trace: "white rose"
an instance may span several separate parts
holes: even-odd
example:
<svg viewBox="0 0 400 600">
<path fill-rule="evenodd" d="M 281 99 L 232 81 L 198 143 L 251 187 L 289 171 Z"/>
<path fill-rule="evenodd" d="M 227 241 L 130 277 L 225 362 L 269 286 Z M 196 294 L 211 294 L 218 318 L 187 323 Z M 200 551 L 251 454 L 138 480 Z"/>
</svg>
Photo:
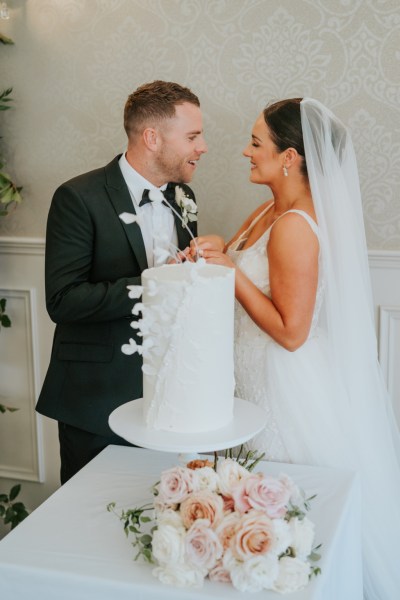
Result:
<svg viewBox="0 0 400 600">
<path fill-rule="evenodd" d="M 282 519 L 273 519 L 272 521 L 274 536 L 274 542 L 271 551 L 277 555 L 284 553 L 288 547 L 292 545 L 292 533 L 288 522 Z"/>
<path fill-rule="evenodd" d="M 297 558 L 288 557 L 288 556 L 286 557 L 282 557 L 279 561 L 279 571 L 278 576 L 274 584 L 273 589 L 278 592 L 283 593 L 293 592 L 302 588 L 308 584 L 309 580 L 310 567 L 309 564 Z"/>
<path fill-rule="evenodd" d="M 159 579 L 162 583 L 178 587 L 195 587 L 199 588 L 203 586 L 204 576 L 199 570 L 189 568 L 184 565 L 176 565 L 172 564 L 170 565 L 157 567 L 152 571 L 153 575 Z"/>
<path fill-rule="evenodd" d="M 236 461 L 228 458 L 229 459 L 220 459 L 217 463 L 217 468 L 216 470 L 219 477 L 219 489 L 222 494 L 227 496 L 231 496 L 232 488 L 242 479 L 249 476 L 249 472 Z"/>
<path fill-rule="evenodd" d="M 291 532 L 292 540 L 291 545 L 295 551 L 295 555 L 302 560 L 306 560 L 311 553 L 314 540 L 315 526 L 313 522 L 306 518 L 299 520 L 297 517 L 290 520 L 289 527 Z"/>
<path fill-rule="evenodd" d="M 219 481 L 219 477 L 215 471 L 212 467 L 205 466 L 198 469 L 196 469 L 199 485 L 200 489 L 207 489 L 213 492 L 217 491 Z"/>
<path fill-rule="evenodd" d="M 178 529 L 171 525 L 161 525 L 154 531 L 152 541 L 152 553 L 154 558 L 163 566 L 170 564 L 175 565 L 184 563 L 184 530 L 178 528 Z"/>
<path fill-rule="evenodd" d="M 278 575 L 279 567 L 277 558 L 272 556 L 257 556 L 236 565 L 230 573 L 232 583 L 235 588 L 243 592 L 258 592 L 264 589 L 271 589 L 274 581 Z"/>
</svg>

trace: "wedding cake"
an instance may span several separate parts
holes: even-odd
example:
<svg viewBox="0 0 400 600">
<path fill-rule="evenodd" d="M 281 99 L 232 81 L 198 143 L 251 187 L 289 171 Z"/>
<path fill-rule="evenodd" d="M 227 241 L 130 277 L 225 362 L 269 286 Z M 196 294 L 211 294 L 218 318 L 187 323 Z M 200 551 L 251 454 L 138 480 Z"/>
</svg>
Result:
<svg viewBox="0 0 400 600">
<path fill-rule="evenodd" d="M 208 264 L 201 260 L 197 263 L 186 262 L 178 265 L 166 265 L 149 269 L 142 273 L 142 302 L 137 310 L 141 310 L 142 318 L 135 323 L 144 339 L 141 348 L 143 359 L 143 393 L 144 421 L 148 428 L 185 433 L 209 431 L 226 426 L 233 417 L 234 378 L 233 355 L 234 284 L 234 269 Z"/>
</svg>

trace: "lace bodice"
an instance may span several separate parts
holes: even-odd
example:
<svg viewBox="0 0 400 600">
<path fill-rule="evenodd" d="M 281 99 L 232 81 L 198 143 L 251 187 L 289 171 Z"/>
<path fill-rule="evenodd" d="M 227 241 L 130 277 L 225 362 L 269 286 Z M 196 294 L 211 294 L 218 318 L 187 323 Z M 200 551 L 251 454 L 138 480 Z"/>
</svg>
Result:
<svg viewBox="0 0 400 600">
<path fill-rule="evenodd" d="M 227 253 L 244 274 L 267 296 L 271 298 L 267 246 L 273 223 L 253 245 L 243 250 L 239 249 L 251 230 L 273 205 L 271 204 L 254 219 L 250 225 L 228 249 Z M 248 342 L 265 344 L 269 336 L 260 329 L 248 315 L 239 302 L 235 304 L 235 335 L 236 341 L 242 341 L 244 336 Z M 315 305 L 309 334 L 309 338 L 315 335 L 322 302 L 323 290 L 323 280 L 320 272 L 319 274 Z M 306 212 L 292 209 L 282 214 L 274 223 L 285 214 L 292 212 L 303 216 L 318 238 L 318 226 Z"/>
</svg>

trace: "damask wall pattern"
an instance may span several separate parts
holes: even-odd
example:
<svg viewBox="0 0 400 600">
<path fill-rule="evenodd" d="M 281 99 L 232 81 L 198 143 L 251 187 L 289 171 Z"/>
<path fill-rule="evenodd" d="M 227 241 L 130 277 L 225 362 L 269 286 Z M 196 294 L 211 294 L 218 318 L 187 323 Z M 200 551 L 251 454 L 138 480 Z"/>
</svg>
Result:
<svg viewBox="0 0 400 600">
<path fill-rule="evenodd" d="M 13 86 L 14 110 L 0 114 L 2 152 L 7 158 L 7 168 L 24 188 L 25 202 L 9 217 L 0 219 L 0 236 L 43 237 L 51 197 L 58 184 L 77 174 L 105 164 L 126 147 L 121 115 L 126 96 L 141 83 L 159 78 L 177 81 L 192 88 L 200 97 L 209 152 L 202 158 L 193 184 L 200 208 L 200 231 L 231 235 L 247 214 L 269 195 L 268 190 L 248 183 L 249 163 L 242 155 L 255 119 L 266 103 L 289 96 L 312 96 L 324 102 L 350 126 L 358 159 L 369 249 L 400 250 L 400 6 L 396 0 L 9 0 L 11 20 L 0 22 L 0 31 L 14 39 L 15 46 L 1 46 L 2 88 Z"/>
</svg>

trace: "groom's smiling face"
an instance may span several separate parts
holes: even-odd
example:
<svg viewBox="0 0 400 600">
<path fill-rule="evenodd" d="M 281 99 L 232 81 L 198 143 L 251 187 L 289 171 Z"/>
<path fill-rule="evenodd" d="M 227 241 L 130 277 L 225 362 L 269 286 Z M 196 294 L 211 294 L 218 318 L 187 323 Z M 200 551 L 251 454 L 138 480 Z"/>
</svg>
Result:
<svg viewBox="0 0 400 600">
<path fill-rule="evenodd" d="M 202 116 L 199 106 L 186 102 L 176 106 L 174 118 L 164 120 L 160 126 L 159 132 L 161 140 L 159 149 L 155 158 L 158 172 L 162 174 L 162 178 L 166 181 L 183 182 L 187 183 L 191 181 L 195 172 L 201 155 L 207 151 L 207 147 L 203 134 Z"/>
</svg>

